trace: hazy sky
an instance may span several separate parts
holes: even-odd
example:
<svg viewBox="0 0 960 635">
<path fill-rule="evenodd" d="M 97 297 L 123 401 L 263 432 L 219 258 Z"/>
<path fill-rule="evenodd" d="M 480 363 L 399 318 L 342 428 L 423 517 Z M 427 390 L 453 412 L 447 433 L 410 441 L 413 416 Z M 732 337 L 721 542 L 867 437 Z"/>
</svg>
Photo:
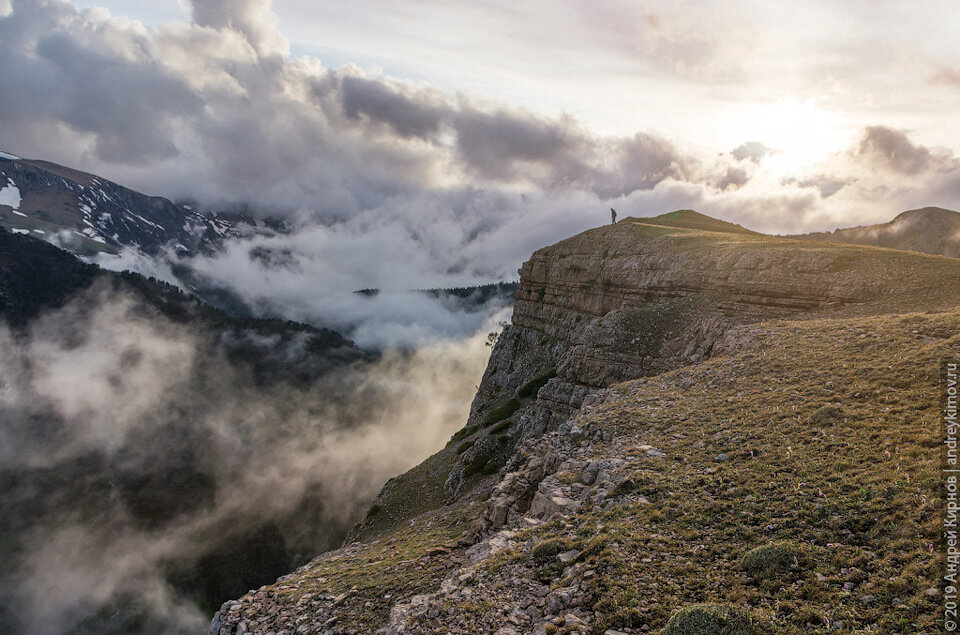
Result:
<svg viewBox="0 0 960 635">
<path fill-rule="evenodd" d="M 216 202 L 252 203 L 258 210 L 295 215 L 302 223 L 371 241 L 370 228 L 391 227 L 392 250 L 437 275 L 467 279 L 510 274 L 530 250 L 601 221 L 610 205 L 627 215 L 648 215 L 686 206 L 770 232 L 808 231 L 886 220 L 906 209 L 928 205 L 960 208 L 960 13 L 952 2 L 837 1 L 656 2 L 355 0 L 349 3 L 300 0 L 0 0 L 0 149 L 60 161 L 153 193 Z"/>
</svg>

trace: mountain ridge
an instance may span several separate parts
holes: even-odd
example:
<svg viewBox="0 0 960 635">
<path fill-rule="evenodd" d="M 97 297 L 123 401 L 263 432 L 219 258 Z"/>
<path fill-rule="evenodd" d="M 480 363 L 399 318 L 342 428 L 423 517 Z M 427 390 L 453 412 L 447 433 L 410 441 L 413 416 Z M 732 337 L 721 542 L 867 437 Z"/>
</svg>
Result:
<svg viewBox="0 0 960 635">
<path fill-rule="evenodd" d="M 936 451 L 924 434 L 937 406 L 923 399 L 937 379 L 929 356 L 960 356 L 960 260 L 875 247 L 675 226 L 667 220 L 630 219 L 591 230 L 539 250 L 522 266 L 513 322 L 499 335 L 464 428 L 438 454 L 390 481 L 343 547 L 221 608 L 210 627 L 214 635 L 279 631 L 299 622 L 320 633 L 553 632 L 635 633 L 660 630 L 699 610 L 740 616 L 745 633 L 803 633 L 806 625 L 835 623 L 895 631 L 899 614 L 912 633 L 930 628 L 936 615 L 935 598 L 924 590 L 937 582 L 926 552 L 913 546 L 939 533 L 927 502 L 935 497 Z M 924 485 L 909 492 L 900 487 L 875 504 L 857 494 L 894 474 L 894 461 L 872 456 L 877 436 L 898 438 L 897 453 L 909 453 Z M 773 540 L 805 566 L 795 572 L 750 568 Z M 897 547 L 894 562 L 857 558 L 861 545 L 895 543 L 890 527 L 910 534 L 910 544 Z M 897 578 L 896 557 L 912 566 L 909 585 Z M 797 522 L 798 512 L 827 518 L 824 525 Z M 876 514 L 890 523 L 863 527 L 857 519 Z M 889 390 L 899 390 L 905 404 L 891 411 Z M 680 223 L 704 225 L 701 218 L 680 213 Z M 758 501 L 749 484 L 770 483 Z M 908 516 L 917 505 L 922 492 L 925 517 Z M 777 608 L 785 587 L 791 608 Z M 848 439 L 839 456 L 833 438 Z M 812 596 L 790 590 L 816 586 Z M 915 411 L 925 425 L 903 415 Z M 707 600 L 715 609 L 696 608 Z"/>
<path fill-rule="evenodd" d="M 821 232 L 787 236 L 799 240 L 832 241 L 876 246 L 932 254 L 937 254 L 955 258 L 960 257 L 960 213 L 940 207 L 926 207 L 902 212 L 889 222 L 849 228 L 842 228 L 827 232 Z"/>
<path fill-rule="evenodd" d="M 168 246 L 185 255 L 212 252 L 225 238 L 238 236 L 250 230 L 232 221 L 197 212 L 189 205 L 178 205 L 163 197 L 145 195 L 92 174 L 46 161 L 0 157 L 0 225 L 19 233 L 29 233 L 83 255 L 105 252 L 114 253 L 125 246 L 155 256 Z"/>
</svg>

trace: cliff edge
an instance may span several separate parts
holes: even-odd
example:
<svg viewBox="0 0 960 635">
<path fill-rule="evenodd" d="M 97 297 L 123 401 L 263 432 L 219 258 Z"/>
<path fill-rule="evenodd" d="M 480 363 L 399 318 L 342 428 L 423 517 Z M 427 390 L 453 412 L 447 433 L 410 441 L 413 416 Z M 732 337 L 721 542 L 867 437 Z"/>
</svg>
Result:
<svg viewBox="0 0 960 635">
<path fill-rule="evenodd" d="M 960 356 L 960 260 L 880 248 L 767 237 L 689 210 L 647 219 L 628 218 L 537 251 L 522 267 L 512 323 L 499 335 L 465 427 L 438 454 L 387 484 L 349 544 L 220 609 L 210 632 L 426 633 L 686 632 L 690 623 L 715 625 L 702 633 L 805 632 L 824 630 L 930 632 L 936 620 L 937 566 L 928 546 L 937 540 L 937 360 Z"/>
</svg>

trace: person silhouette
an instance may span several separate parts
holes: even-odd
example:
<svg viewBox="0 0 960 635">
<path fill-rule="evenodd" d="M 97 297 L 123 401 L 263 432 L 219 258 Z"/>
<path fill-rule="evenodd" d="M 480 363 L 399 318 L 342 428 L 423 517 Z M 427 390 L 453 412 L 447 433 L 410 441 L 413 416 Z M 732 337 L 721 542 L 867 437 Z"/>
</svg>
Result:
<svg viewBox="0 0 960 635">
<path fill-rule="evenodd" d="M 617 214 L 614 208 L 610 208 L 612 224 L 616 223 Z"/>
</svg>

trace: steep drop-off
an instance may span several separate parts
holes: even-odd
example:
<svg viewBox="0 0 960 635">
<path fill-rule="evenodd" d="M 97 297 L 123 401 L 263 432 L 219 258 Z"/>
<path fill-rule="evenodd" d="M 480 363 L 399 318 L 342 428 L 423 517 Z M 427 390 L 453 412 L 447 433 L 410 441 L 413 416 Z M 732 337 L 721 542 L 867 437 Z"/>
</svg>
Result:
<svg viewBox="0 0 960 635">
<path fill-rule="evenodd" d="M 687 619 L 728 623 L 735 633 L 867 629 L 889 632 L 931 632 L 935 618 L 935 562 L 927 546 L 936 536 L 936 360 L 960 354 L 960 260 L 893 250 L 764 236 L 686 210 L 594 229 L 537 252 L 523 265 L 512 324 L 499 335 L 466 424 L 447 447 L 411 471 L 390 481 L 346 546 L 220 609 L 210 632 L 479 632 L 681 632 Z"/>
</svg>

